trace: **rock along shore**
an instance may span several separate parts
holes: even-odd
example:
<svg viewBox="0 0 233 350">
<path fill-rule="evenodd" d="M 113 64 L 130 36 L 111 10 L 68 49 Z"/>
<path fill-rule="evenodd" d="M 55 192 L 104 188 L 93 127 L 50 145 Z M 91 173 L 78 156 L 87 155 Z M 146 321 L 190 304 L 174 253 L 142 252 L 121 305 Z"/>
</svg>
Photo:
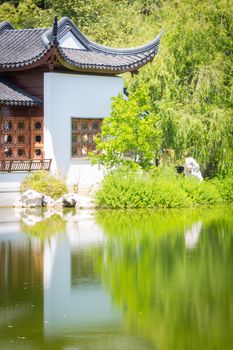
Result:
<svg viewBox="0 0 233 350">
<path fill-rule="evenodd" d="M 28 208 L 43 207 L 66 208 L 89 209 L 94 209 L 96 206 L 93 200 L 93 198 L 79 195 L 75 193 L 70 193 L 66 194 L 55 200 L 49 196 L 34 190 L 28 190 L 21 194 L 22 195 L 17 196 L 14 202 L 14 207 L 19 208 Z"/>
</svg>

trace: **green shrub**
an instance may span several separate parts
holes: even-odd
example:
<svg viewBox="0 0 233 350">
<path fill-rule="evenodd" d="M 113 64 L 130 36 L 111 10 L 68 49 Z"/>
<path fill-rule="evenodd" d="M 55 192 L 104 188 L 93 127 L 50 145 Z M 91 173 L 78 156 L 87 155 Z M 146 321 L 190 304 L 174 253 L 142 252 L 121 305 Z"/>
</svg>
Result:
<svg viewBox="0 0 233 350">
<path fill-rule="evenodd" d="M 195 178 L 184 178 L 181 182 L 181 186 L 183 190 L 187 193 L 188 197 L 192 200 L 194 206 L 195 205 L 207 205 L 216 204 L 222 202 L 223 200 L 217 187 L 212 182 L 208 181 L 199 181 Z"/>
<path fill-rule="evenodd" d="M 131 170 L 121 169 L 111 171 L 103 180 L 102 185 L 95 198 L 97 206 L 104 208 L 120 209 L 131 208 L 176 208 L 197 206 L 204 205 L 210 205 L 233 201 L 233 179 L 227 179 L 222 182 L 209 181 L 207 180 L 201 182 L 194 178 L 186 178 L 180 175 L 176 174 L 172 168 L 164 168 L 154 173 L 144 172 L 146 171 L 135 172 Z"/>
<path fill-rule="evenodd" d="M 152 174 L 145 172 L 136 172 L 121 170 L 113 171 L 108 174 L 103 181 L 101 189 L 96 193 L 96 202 L 99 207 L 106 208 L 151 208 L 155 207 L 166 208 L 174 208 L 190 206 L 191 202 L 186 194 L 179 186 L 179 182 L 177 181 L 167 179 L 158 174 Z"/>
<path fill-rule="evenodd" d="M 212 182 L 216 187 L 219 191 L 223 200 L 226 202 L 233 202 L 233 177 L 227 177 L 223 179 L 216 179 L 212 180 Z"/>
<path fill-rule="evenodd" d="M 68 192 L 67 187 L 63 180 L 56 178 L 49 173 L 50 172 L 43 171 L 40 171 L 32 173 L 30 175 L 25 178 L 21 186 L 21 190 L 22 192 L 28 190 L 28 189 L 32 189 L 50 196 L 55 199 L 58 198 Z"/>
</svg>

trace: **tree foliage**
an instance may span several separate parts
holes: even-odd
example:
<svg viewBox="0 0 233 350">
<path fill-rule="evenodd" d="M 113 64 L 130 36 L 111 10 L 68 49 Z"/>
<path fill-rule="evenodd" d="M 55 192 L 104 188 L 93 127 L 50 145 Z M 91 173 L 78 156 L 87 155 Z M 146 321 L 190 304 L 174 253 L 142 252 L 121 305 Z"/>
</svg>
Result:
<svg viewBox="0 0 233 350">
<path fill-rule="evenodd" d="M 0 22 L 6 20 L 10 21 L 16 28 L 31 28 L 51 26 L 52 21 L 55 15 L 55 13 L 52 8 L 46 8 L 46 1 L 26 0 L 22 0 L 20 1 L 15 1 L 3 2 L 0 6 Z"/>
<path fill-rule="evenodd" d="M 152 161 L 157 157 L 160 143 L 161 141 L 161 133 L 157 126 L 158 120 L 155 114 L 151 112 L 150 107 L 147 103 L 146 98 L 146 88 L 142 86 L 140 88 L 130 95 L 128 99 L 124 98 L 122 94 L 113 100 L 112 106 L 111 117 L 103 120 L 102 132 L 96 139 L 96 145 L 99 152 L 95 157 L 100 163 L 110 166 L 129 165 L 134 167 L 137 165 L 142 168 L 148 168 L 152 166 Z"/>
</svg>

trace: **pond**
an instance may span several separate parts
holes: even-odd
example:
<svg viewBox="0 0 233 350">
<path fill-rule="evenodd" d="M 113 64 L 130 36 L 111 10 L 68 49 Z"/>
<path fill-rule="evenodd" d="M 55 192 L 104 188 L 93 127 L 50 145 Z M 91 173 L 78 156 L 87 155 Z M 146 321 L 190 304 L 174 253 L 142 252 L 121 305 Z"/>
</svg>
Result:
<svg viewBox="0 0 233 350">
<path fill-rule="evenodd" d="M 63 213 L 54 211 L 0 209 L 0 349 L 98 350 L 225 350 L 232 349 L 233 345 L 233 207 L 228 207 L 194 210 L 177 210 L 155 211 L 156 210 L 78 212 L 68 211 Z"/>
</svg>

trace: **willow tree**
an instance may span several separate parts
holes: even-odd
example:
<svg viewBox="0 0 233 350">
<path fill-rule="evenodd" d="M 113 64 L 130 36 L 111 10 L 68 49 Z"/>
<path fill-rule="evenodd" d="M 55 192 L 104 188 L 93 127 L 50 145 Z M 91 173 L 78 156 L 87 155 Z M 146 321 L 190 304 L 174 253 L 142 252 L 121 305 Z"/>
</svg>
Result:
<svg viewBox="0 0 233 350">
<path fill-rule="evenodd" d="M 232 107 L 233 103 L 232 72 L 231 68 L 233 63 L 232 55 L 233 39 L 232 35 L 233 25 L 232 15 L 233 11 L 233 3 L 227 0 L 211 1 L 186 0 L 181 2 L 175 1 L 161 1 L 159 7 L 153 9 L 150 18 L 154 18 L 160 25 L 165 27 L 160 53 L 152 65 L 143 69 L 137 78 L 130 82 L 131 89 L 136 89 L 143 82 L 147 82 L 150 87 L 150 96 L 153 102 L 155 111 L 160 117 L 164 137 L 161 148 L 171 148 L 175 150 L 177 158 L 182 158 L 188 150 L 201 164 L 202 169 L 207 175 L 212 176 L 218 173 L 225 174 L 231 172 L 233 167 L 233 145 L 232 141 L 233 129 Z"/>
</svg>

